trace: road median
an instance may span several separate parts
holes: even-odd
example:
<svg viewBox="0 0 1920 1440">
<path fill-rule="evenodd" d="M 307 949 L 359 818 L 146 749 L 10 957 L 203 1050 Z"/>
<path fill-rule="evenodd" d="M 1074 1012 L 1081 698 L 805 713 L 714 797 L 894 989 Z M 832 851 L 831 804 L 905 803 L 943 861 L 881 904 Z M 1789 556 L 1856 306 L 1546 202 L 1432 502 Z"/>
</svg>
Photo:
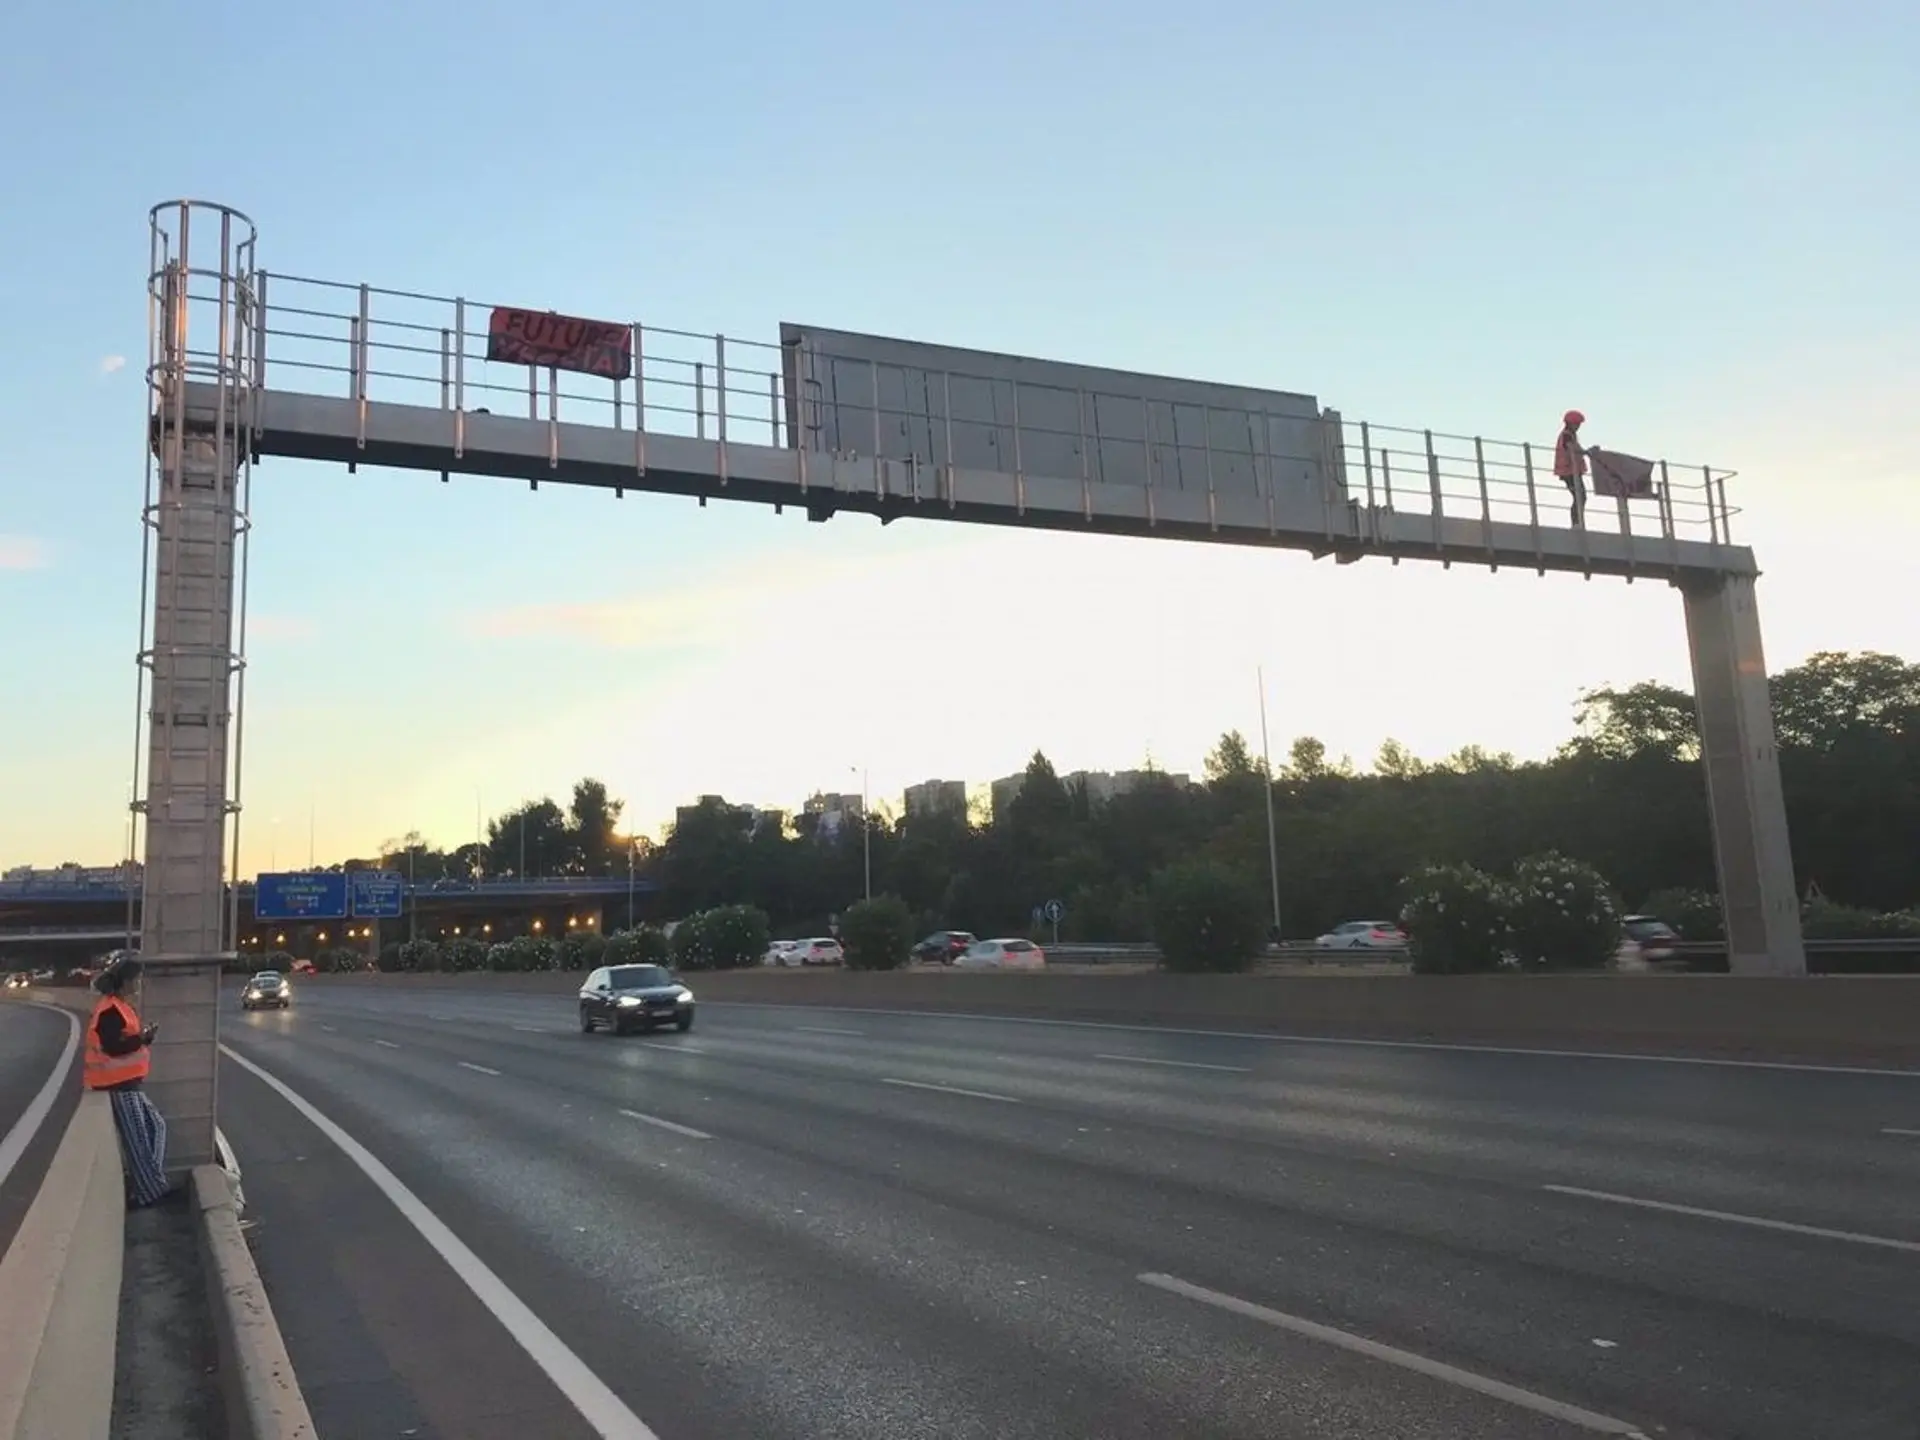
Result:
<svg viewBox="0 0 1920 1440">
<path fill-rule="evenodd" d="M 1555 975 L 1439 977 L 1337 974 L 1176 975 L 1142 970 L 998 974 L 916 968 L 892 973 L 753 969 L 686 976 L 703 1002 L 873 1008 L 1162 1025 L 1322 1037 L 1611 1051 L 1796 1063 L 1852 1065 L 1920 1070 L 1920 976 L 1749 977 L 1720 975 Z M 409 974 L 315 977 L 309 987 L 540 994 L 571 998 L 583 976 L 563 972 L 526 974 Z"/>
</svg>

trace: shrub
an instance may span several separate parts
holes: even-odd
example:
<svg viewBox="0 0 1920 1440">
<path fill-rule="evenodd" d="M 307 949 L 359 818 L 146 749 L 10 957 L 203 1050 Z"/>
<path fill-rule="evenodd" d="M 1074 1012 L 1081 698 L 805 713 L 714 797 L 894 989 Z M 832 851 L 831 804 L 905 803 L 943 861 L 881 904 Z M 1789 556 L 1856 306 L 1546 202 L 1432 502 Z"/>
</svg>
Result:
<svg viewBox="0 0 1920 1440">
<path fill-rule="evenodd" d="M 602 963 L 608 943 L 595 931 L 569 934 L 556 948 L 554 968 L 565 971 L 576 972 L 594 969 Z"/>
<path fill-rule="evenodd" d="M 1643 912 L 1665 922 L 1684 940 L 1703 942 L 1724 940 L 1724 921 L 1718 897 L 1710 892 L 1680 888 L 1670 888 L 1652 892 L 1644 903 Z"/>
<path fill-rule="evenodd" d="M 1409 937 L 1410 956 L 1415 974 L 1444 974 L 1487 972 L 1498 968 L 1508 949 L 1513 899 L 1507 884 L 1469 864 L 1427 866 L 1404 881 L 1400 924 Z"/>
<path fill-rule="evenodd" d="M 695 912 L 675 924 L 667 939 L 670 960 L 676 969 L 697 970 L 712 968 L 705 942 L 704 926 L 707 912 Z"/>
<path fill-rule="evenodd" d="M 1148 895 L 1152 935 L 1167 969 L 1178 972 L 1227 972 L 1247 969 L 1264 945 L 1265 926 L 1261 898 L 1236 872 L 1213 862 L 1191 862 L 1164 868 L 1153 877 Z"/>
<path fill-rule="evenodd" d="M 894 896 L 881 896 L 856 903 L 848 908 L 841 920 L 842 938 L 848 967 L 861 970 L 891 970 L 905 963 L 909 958 L 915 935 L 913 916 L 905 902 Z"/>
<path fill-rule="evenodd" d="M 1526 969 L 1600 969 L 1612 962 L 1621 942 L 1620 911 L 1603 877 L 1592 866 L 1554 851 L 1525 858 L 1516 866 L 1509 890 L 1509 948 Z"/>
<path fill-rule="evenodd" d="M 724 969 L 757 964 L 770 942 L 769 920 L 764 911 L 749 905 L 731 905 L 704 911 L 683 920 L 674 930 L 669 947 L 674 965 L 684 969 Z"/>
<path fill-rule="evenodd" d="M 367 956 L 361 951 L 345 947 L 332 947 L 318 952 L 314 958 L 315 969 L 322 973 L 361 973 L 373 967 Z"/>
<path fill-rule="evenodd" d="M 276 971 L 282 974 L 290 973 L 295 958 L 291 953 L 283 950 L 276 950 L 265 954 L 256 969 L 264 971 Z"/>
<path fill-rule="evenodd" d="M 432 941 L 415 940 L 403 943 L 398 950 L 398 965 L 401 972 L 414 973 L 438 971 L 447 967 L 439 945 Z"/>
<path fill-rule="evenodd" d="M 440 968 L 453 973 L 470 973 L 485 968 L 488 948 L 479 941 L 467 936 L 458 936 L 445 941 L 439 946 Z"/>
<path fill-rule="evenodd" d="M 484 965 L 489 971 L 507 973 L 532 973 L 556 968 L 557 947 L 554 942 L 543 937 L 521 936 L 487 947 Z"/>
<path fill-rule="evenodd" d="M 664 964 L 670 959 L 669 941 L 663 931 L 654 926 L 642 926 L 635 929 L 618 931 L 606 938 L 597 965 Z"/>
<path fill-rule="evenodd" d="M 1909 938 L 1920 936 L 1920 916 L 1912 912 L 1876 913 L 1865 909 L 1838 904 L 1824 899 L 1815 899 L 1804 905 L 1802 915 L 1802 934 L 1808 939 L 1850 939 Z"/>
<path fill-rule="evenodd" d="M 403 946 L 402 942 L 389 942 L 381 948 L 376 963 L 378 970 L 383 973 L 396 973 L 403 969 L 402 956 Z"/>
</svg>

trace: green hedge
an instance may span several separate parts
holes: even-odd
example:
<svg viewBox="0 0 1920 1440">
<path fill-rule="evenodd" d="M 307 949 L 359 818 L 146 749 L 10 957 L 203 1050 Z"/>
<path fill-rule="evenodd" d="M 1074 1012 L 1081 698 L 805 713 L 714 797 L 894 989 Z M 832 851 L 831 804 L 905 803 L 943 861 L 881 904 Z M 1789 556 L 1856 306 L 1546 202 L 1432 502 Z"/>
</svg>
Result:
<svg viewBox="0 0 1920 1440">
<path fill-rule="evenodd" d="M 1221 865 L 1203 861 L 1171 866 L 1154 875 L 1149 892 L 1149 909 L 1153 940 L 1161 951 L 1165 968 L 1178 972 L 1229 972 L 1247 969 L 1261 951 L 1265 936 L 1265 921 L 1260 894 L 1240 874 Z"/>
<path fill-rule="evenodd" d="M 841 936 L 848 968 L 860 970 L 892 970 L 908 962 L 914 940 L 915 931 L 913 914 L 905 902 L 895 896 L 880 896 L 851 905 L 841 920 Z"/>
</svg>

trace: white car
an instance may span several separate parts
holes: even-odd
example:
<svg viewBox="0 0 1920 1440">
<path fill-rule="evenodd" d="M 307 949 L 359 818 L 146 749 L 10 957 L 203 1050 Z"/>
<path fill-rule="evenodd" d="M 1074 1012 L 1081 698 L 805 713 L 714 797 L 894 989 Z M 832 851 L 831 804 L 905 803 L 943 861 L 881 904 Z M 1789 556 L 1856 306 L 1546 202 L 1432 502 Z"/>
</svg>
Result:
<svg viewBox="0 0 1920 1440">
<path fill-rule="evenodd" d="M 762 958 L 762 965 L 781 966 L 799 962 L 791 959 L 792 952 L 801 942 L 790 940 L 774 940 Z"/>
<path fill-rule="evenodd" d="M 958 957 L 954 964 L 959 968 L 1039 969 L 1045 966 L 1045 952 L 1032 941 L 1022 938 L 1004 938 L 978 941 Z"/>
<path fill-rule="evenodd" d="M 844 952 L 840 942 L 833 937 L 819 937 L 795 942 L 784 964 L 806 966 L 832 966 L 844 963 Z"/>
<path fill-rule="evenodd" d="M 1329 932 L 1318 937 L 1315 943 L 1321 949 L 1398 949 L 1407 947 L 1408 937 L 1397 925 L 1390 921 L 1363 920 L 1342 923 Z"/>
</svg>

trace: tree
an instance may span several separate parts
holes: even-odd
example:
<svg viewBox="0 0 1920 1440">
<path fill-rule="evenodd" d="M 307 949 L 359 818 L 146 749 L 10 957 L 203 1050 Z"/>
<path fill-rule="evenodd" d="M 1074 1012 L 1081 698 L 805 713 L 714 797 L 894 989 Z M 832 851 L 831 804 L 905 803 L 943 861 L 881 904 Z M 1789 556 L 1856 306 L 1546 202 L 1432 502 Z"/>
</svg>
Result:
<svg viewBox="0 0 1920 1440">
<path fill-rule="evenodd" d="M 569 813 L 569 825 L 573 865 L 579 873 L 594 876 L 605 876 L 626 865 L 626 855 L 617 829 L 624 803 L 610 798 L 604 781 L 588 778 L 575 783 Z"/>
<path fill-rule="evenodd" d="M 1604 686 L 1581 693 L 1575 720 L 1583 732 L 1568 743 L 1568 752 L 1616 760 L 1647 756 L 1668 760 L 1695 760 L 1700 753 L 1696 705 L 1689 692 L 1648 680 L 1622 690 Z"/>
<path fill-rule="evenodd" d="M 1224 734 L 1203 762 L 1203 774 L 1207 785 L 1214 786 L 1263 773 L 1264 766 L 1253 756 L 1245 739 L 1238 730 L 1230 730 Z"/>
<path fill-rule="evenodd" d="M 1388 738 L 1382 742 L 1375 761 L 1374 769 L 1377 774 L 1391 779 L 1410 780 L 1424 774 L 1428 767 L 1398 740 Z"/>
<path fill-rule="evenodd" d="M 488 873 L 496 875 L 510 874 L 516 877 L 554 876 L 569 872 L 575 849 L 563 813 L 551 798 L 543 797 L 536 801 L 528 802 L 489 823 L 486 862 Z"/>
<path fill-rule="evenodd" d="M 1773 678 L 1770 690 L 1779 745 L 1829 752 L 1851 740 L 1870 735 L 1920 738 L 1920 664 L 1910 664 L 1894 656 L 1875 652 L 1853 655 L 1822 651 Z"/>
<path fill-rule="evenodd" d="M 1334 773 L 1327 761 L 1326 745 L 1315 737 L 1300 736 L 1291 743 L 1286 773 L 1291 778 L 1307 782 L 1328 777 Z"/>
</svg>

